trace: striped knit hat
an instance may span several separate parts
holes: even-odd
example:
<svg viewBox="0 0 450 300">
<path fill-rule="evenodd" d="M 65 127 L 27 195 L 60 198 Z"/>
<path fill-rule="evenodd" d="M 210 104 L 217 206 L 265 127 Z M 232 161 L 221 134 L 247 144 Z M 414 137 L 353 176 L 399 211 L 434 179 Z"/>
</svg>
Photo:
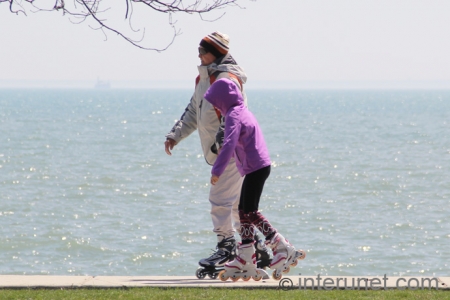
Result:
<svg viewBox="0 0 450 300">
<path fill-rule="evenodd" d="M 209 52 L 211 53 L 217 58 L 221 57 L 227 54 L 229 50 L 229 36 L 220 32 L 216 31 L 206 36 L 201 40 L 200 45 L 200 46 L 204 48 Z"/>
</svg>

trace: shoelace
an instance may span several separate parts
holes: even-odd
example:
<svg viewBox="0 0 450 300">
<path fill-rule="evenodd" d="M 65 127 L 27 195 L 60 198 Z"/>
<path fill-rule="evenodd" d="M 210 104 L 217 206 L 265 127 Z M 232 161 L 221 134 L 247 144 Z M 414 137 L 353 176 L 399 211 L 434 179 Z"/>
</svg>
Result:
<svg viewBox="0 0 450 300">
<path fill-rule="evenodd" d="M 213 252 L 211 254 L 211 258 L 220 257 L 220 254 L 225 254 L 225 251 L 221 249 L 219 249 L 215 250 L 211 249 Z"/>
</svg>

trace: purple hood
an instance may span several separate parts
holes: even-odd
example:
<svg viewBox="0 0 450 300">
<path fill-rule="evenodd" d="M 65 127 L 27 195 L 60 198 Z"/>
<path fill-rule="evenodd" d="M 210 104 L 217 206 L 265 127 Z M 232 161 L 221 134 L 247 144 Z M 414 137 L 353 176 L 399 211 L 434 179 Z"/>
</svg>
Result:
<svg viewBox="0 0 450 300">
<path fill-rule="evenodd" d="M 208 90 L 203 97 L 214 106 L 220 110 L 222 115 L 225 116 L 231 107 L 240 106 L 244 107 L 244 102 L 240 91 L 236 84 L 228 79 L 224 78 L 216 81 Z"/>
</svg>

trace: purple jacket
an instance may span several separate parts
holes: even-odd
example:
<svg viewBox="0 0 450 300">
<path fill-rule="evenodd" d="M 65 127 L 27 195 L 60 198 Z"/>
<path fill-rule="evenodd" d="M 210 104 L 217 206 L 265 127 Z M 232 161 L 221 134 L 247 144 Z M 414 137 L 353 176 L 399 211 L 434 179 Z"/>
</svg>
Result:
<svg viewBox="0 0 450 300">
<path fill-rule="evenodd" d="M 205 99 L 221 111 L 222 115 L 225 116 L 225 129 L 223 145 L 211 172 L 213 175 L 220 176 L 224 171 L 231 157 L 235 157 L 237 167 L 242 177 L 243 176 L 250 173 L 270 165 L 271 163 L 267 147 L 262 132 L 254 115 L 244 106 L 244 102 L 240 91 L 236 84 L 228 79 L 224 78 L 214 82 L 204 95 Z"/>
</svg>

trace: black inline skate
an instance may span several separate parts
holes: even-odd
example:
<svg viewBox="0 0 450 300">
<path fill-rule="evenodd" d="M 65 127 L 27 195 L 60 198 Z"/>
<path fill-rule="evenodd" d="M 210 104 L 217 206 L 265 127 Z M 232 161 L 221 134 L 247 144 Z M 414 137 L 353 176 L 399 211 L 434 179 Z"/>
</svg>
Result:
<svg viewBox="0 0 450 300">
<path fill-rule="evenodd" d="M 208 275 L 212 279 L 216 279 L 220 271 L 224 270 L 224 266 L 227 262 L 231 261 L 235 258 L 236 254 L 236 241 L 233 236 L 225 239 L 218 243 L 215 251 L 210 257 L 203 259 L 199 261 L 200 268 L 197 269 L 196 273 L 197 279 L 204 279 Z"/>
</svg>

